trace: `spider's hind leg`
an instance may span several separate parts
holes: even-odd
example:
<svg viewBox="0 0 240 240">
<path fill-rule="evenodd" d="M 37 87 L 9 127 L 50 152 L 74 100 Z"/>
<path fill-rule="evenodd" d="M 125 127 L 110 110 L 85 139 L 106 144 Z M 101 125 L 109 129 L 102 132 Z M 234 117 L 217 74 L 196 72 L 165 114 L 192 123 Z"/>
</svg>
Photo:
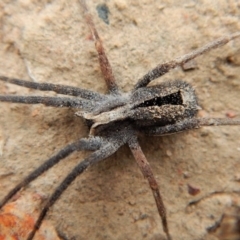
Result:
<svg viewBox="0 0 240 240">
<path fill-rule="evenodd" d="M 84 10 L 84 13 L 86 21 L 90 29 L 95 43 L 95 47 L 97 51 L 101 70 L 102 73 L 108 88 L 109 92 L 113 94 L 118 94 L 119 92 L 118 87 L 116 83 L 115 78 L 113 74 L 111 66 L 104 49 L 103 45 L 96 28 L 94 23 L 93 20 L 91 13 L 90 13 L 85 0 L 79 0 Z"/>
<path fill-rule="evenodd" d="M 228 42 L 240 37 L 240 32 L 235 32 L 235 33 L 224 36 L 213 41 L 195 50 L 168 62 L 161 64 L 157 65 L 154 69 L 151 70 L 141 78 L 139 79 L 134 88 L 134 92 L 137 88 L 145 87 L 152 81 L 162 76 L 168 72 L 172 69 L 176 68 L 177 66 L 181 66 L 186 63 L 199 56 L 212 50 L 220 47 L 228 43 Z"/>
<path fill-rule="evenodd" d="M 148 181 L 154 197 L 158 210 L 160 217 L 161 217 L 163 229 L 166 235 L 168 240 L 172 240 L 169 232 L 167 218 L 166 214 L 166 210 L 161 196 L 157 182 L 154 176 L 151 168 L 137 140 L 132 138 L 128 143 L 130 148 L 139 167 L 143 175 Z"/>
<path fill-rule="evenodd" d="M 188 130 L 192 129 L 196 129 L 201 127 L 204 126 L 213 126 L 230 125 L 234 126 L 235 125 L 240 125 L 240 119 L 219 118 L 200 118 L 194 117 L 196 118 L 185 119 L 174 124 L 170 124 L 166 126 L 146 128 L 147 129 L 143 130 L 146 135 L 154 136 L 158 136 L 162 135 L 171 134 Z"/>
</svg>

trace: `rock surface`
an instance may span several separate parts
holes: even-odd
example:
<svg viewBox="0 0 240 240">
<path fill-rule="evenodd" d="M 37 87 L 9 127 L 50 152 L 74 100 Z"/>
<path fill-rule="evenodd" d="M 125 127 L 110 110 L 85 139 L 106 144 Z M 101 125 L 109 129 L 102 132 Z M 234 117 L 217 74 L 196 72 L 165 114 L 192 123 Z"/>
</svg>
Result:
<svg viewBox="0 0 240 240">
<path fill-rule="evenodd" d="M 226 209 L 234 204 L 240 207 L 240 184 L 238 176 L 240 167 L 240 127 L 207 127 L 194 131 L 163 137 L 142 137 L 140 142 L 159 183 L 168 214 L 170 229 L 173 239 L 195 240 L 199 239 L 212 240 L 217 238 L 206 230 L 218 221 Z M 149 0 L 139 1 L 113 0 L 100 2 L 106 4 L 109 11 L 109 26 L 97 14 L 99 1 L 94 0 L 89 3 L 96 24 L 120 87 L 125 91 L 131 90 L 139 77 L 158 64 L 182 55 L 219 37 L 240 30 L 240 6 L 238 1 L 191 1 L 187 0 L 175 1 L 155 1 Z M 26 0 L 16 1 L 3 0 L 0 4 L 0 74 L 28 80 L 31 78 L 38 82 L 46 82 L 70 85 L 105 93 L 106 89 L 100 70 L 94 45 L 83 17 L 83 13 L 77 1 Z M 127 147 L 123 147 L 110 158 L 87 171 L 72 184 L 49 212 L 48 218 L 56 228 L 62 232 L 70 239 L 130 239 L 165 239 L 152 194 L 135 163 Z M 73 111 L 66 109 L 57 109 L 38 105 L 0 104 L 0 196 L 2 196 L 30 172 L 65 145 L 87 135 L 87 129 L 82 120 L 75 116 Z M 238 39 L 217 50 L 196 59 L 195 68 L 186 72 L 178 68 L 155 82 L 173 79 L 183 79 L 195 86 L 202 109 L 199 116 L 225 117 L 228 112 L 233 112 L 235 117 L 240 117 L 239 95 L 240 91 L 240 40 Z M 47 197 L 72 168 L 88 154 L 79 152 L 66 159 L 32 183 L 22 194 L 29 192 L 36 192 Z M 42 93 L 8 84 L 0 83 L 0 94 L 47 95 Z M 189 194 L 188 189 L 189 185 L 201 191 L 195 195 Z M 202 199 L 190 206 L 190 201 Z"/>
</svg>

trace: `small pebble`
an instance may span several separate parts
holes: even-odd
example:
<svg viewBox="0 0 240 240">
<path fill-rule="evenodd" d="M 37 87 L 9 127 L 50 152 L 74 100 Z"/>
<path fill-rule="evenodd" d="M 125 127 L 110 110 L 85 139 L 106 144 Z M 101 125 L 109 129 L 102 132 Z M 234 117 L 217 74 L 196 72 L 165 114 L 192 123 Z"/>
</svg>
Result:
<svg viewBox="0 0 240 240">
<path fill-rule="evenodd" d="M 232 111 L 227 111 L 226 113 L 226 117 L 231 118 L 232 118 L 236 117 L 236 113 Z"/>
<path fill-rule="evenodd" d="M 194 196 L 200 193 L 200 189 L 196 187 L 191 186 L 193 185 L 187 184 L 188 190 L 188 192 L 189 194 Z"/>
<path fill-rule="evenodd" d="M 118 9 L 118 10 L 122 11 L 122 10 L 126 9 L 127 5 L 127 2 L 124 0 L 115 0 L 115 5 Z"/>
</svg>

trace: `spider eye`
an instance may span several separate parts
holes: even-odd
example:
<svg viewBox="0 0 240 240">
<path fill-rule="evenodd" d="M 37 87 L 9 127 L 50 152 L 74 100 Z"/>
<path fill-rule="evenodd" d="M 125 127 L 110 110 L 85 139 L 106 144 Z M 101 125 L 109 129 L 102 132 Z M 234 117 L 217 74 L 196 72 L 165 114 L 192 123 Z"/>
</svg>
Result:
<svg viewBox="0 0 240 240">
<path fill-rule="evenodd" d="M 140 107 L 158 106 L 169 105 L 183 105 L 183 101 L 182 96 L 180 91 L 176 91 L 178 92 L 172 93 L 171 94 L 161 97 L 156 97 L 152 99 L 145 101 L 139 105 L 137 106 Z"/>
</svg>

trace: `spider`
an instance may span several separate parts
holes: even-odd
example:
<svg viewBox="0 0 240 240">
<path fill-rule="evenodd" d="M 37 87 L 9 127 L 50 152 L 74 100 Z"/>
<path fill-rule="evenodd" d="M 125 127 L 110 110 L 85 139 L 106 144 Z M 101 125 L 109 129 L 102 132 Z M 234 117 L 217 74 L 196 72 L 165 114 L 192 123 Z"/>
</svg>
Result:
<svg viewBox="0 0 240 240">
<path fill-rule="evenodd" d="M 53 91 L 59 94 L 67 95 L 72 97 L 56 97 L 22 96 L 0 95 L 0 101 L 30 104 L 43 104 L 47 106 L 62 107 L 66 107 L 77 109 L 76 115 L 84 119 L 89 127 L 89 137 L 81 139 L 66 146 L 56 154 L 47 160 L 10 191 L 3 199 L 0 203 L 0 208 L 4 206 L 20 189 L 26 186 L 36 178 L 75 151 L 88 150 L 93 152 L 73 169 L 66 177 L 48 199 L 39 216 L 32 231 L 28 236 L 28 240 L 32 239 L 39 228 L 49 209 L 73 181 L 90 166 L 110 156 L 114 153 L 122 146 L 126 144 L 128 145 L 143 175 L 148 181 L 154 197 L 159 215 L 161 219 L 163 228 L 168 240 L 171 239 L 165 208 L 158 186 L 157 182 L 153 175 L 151 168 L 138 142 L 139 135 L 144 134 L 152 136 L 160 136 L 198 128 L 202 126 L 223 125 L 240 125 L 240 119 L 202 118 L 198 118 L 196 115 L 199 109 L 197 99 L 193 88 L 187 83 L 179 80 L 166 82 L 153 86 L 147 86 L 150 82 L 164 75 L 172 69 L 185 64 L 198 56 L 215 48 L 219 47 L 236 38 L 240 37 L 240 32 L 228 35 L 218 39 L 200 48 L 174 60 L 158 65 L 138 80 L 131 93 L 123 93 L 117 85 L 109 62 L 104 50 L 103 45 L 92 19 L 91 15 L 84 0 L 79 1 L 84 9 L 85 18 L 93 37 L 98 55 L 101 70 L 108 89 L 108 94 L 104 95 L 87 90 L 74 87 L 44 83 L 37 83 L 4 76 L 0 76 L 0 80 L 10 83 L 29 88 L 45 91 Z"/>
</svg>

